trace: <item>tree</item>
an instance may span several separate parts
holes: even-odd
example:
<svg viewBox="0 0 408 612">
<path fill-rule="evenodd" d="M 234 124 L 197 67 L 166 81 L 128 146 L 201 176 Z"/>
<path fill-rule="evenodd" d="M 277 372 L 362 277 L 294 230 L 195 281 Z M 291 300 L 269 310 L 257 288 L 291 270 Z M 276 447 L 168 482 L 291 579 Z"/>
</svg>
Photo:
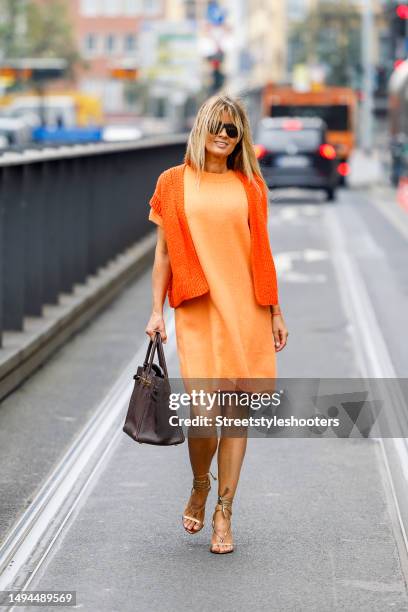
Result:
<svg viewBox="0 0 408 612">
<path fill-rule="evenodd" d="M 292 30 L 291 35 L 292 40 L 297 42 L 294 46 L 294 63 L 324 64 L 328 70 L 327 84 L 346 85 L 355 85 L 356 77 L 359 68 L 361 15 L 357 8 L 347 0 L 339 0 L 334 3 L 328 3 L 323 1 L 319 2 L 317 6 L 309 12 L 306 18 L 302 23 L 296 24 Z"/>
<path fill-rule="evenodd" d="M 86 67 L 87 63 L 82 60 L 77 48 L 69 12 L 68 0 L 53 0 L 49 2 L 40 2 L 32 0 L 0 0 L 0 58 L 58 58 L 65 59 L 68 65 L 67 77 L 73 76 L 74 66 L 79 63 Z"/>
<path fill-rule="evenodd" d="M 0 58 L 11 57 L 17 58 L 25 56 L 25 41 L 24 32 L 25 28 L 26 0 L 0 0 Z"/>
<path fill-rule="evenodd" d="M 45 3 L 37 3 L 32 0 L 28 2 L 26 10 L 27 26 L 27 47 L 26 51 L 29 56 L 40 58 L 58 58 L 65 59 L 68 65 L 67 76 L 72 78 L 74 71 L 74 67 L 79 62 L 84 64 L 78 51 L 70 18 L 67 0 L 55 0 Z"/>
</svg>

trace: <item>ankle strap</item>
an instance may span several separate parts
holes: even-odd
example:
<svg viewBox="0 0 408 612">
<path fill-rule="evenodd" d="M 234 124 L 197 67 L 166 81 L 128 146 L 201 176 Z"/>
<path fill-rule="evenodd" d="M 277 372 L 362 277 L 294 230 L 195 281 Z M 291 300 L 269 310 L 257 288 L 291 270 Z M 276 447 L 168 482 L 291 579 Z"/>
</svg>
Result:
<svg viewBox="0 0 408 612">
<path fill-rule="evenodd" d="M 198 490 L 207 490 L 211 488 L 211 482 L 209 477 L 210 473 L 212 477 L 215 481 L 217 478 L 212 474 L 210 470 L 208 473 L 202 476 L 194 477 L 193 480 L 193 489 Z"/>
<path fill-rule="evenodd" d="M 233 501 L 232 499 L 228 499 L 224 497 L 220 496 L 218 496 L 217 505 L 220 505 L 224 518 L 229 518 L 225 516 L 225 512 L 227 509 L 231 516 L 232 514 L 232 505 Z"/>
</svg>

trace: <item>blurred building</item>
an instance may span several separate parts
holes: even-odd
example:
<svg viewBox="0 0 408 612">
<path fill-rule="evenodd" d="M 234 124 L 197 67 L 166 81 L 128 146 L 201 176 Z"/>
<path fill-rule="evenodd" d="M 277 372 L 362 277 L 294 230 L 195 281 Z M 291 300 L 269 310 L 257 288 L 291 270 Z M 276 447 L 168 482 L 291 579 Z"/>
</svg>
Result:
<svg viewBox="0 0 408 612">
<path fill-rule="evenodd" d="M 117 117 L 141 112 L 140 102 L 143 97 L 144 113 L 160 118 L 173 116 L 174 122 L 181 124 L 184 116 L 190 115 L 196 101 L 224 87 L 232 92 L 260 88 L 268 81 L 281 82 L 285 79 L 287 61 L 286 0 L 68 0 L 78 48 L 87 66 L 77 66 L 75 73 L 75 84 L 78 90 L 101 97 L 105 114 Z M 49 0 L 34 0 L 45 5 Z"/>
<path fill-rule="evenodd" d="M 255 127 L 262 113 L 262 91 L 267 82 L 282 83 L 287 79 L 287 0 L 225 0 L 221 5 L 226 11 L 225 25 L 217 38 L 219 44 L 222 50 L 222 58 L 221 70 L 224 77 L 223 87 L 227 92 L 240 97 L 244 102 L 248 113 L 251 126 Z M 212 25 L 213 37 L 216 32 L 216 27 Z"/>
<path fill-rule="evenodd" d="M 249 77 L 249 85 L 255 87 L 270 82 L 281 82 L 285 79 L 286 69 L 287 36 L 286 19 L 286 2 L 282 0 L 270 0 L 266 2 L 262 0 L 249 2 L 248 29 L 248 35 L 249 49 L 253 62 L 251 73 Z"/>
<path fill-rule="evenodd" d="M 143 19 L 159 20 L 164 18 L 164 0 L 69 0 L 75 32 L 81 54 L 88 64 L 87 69 L 79 68 L 77 72 L 77 85 L 83 91 L 97 95 L 102 98 L 104 109 L 106 113 L 120 113 L 130 110 L 125 94 L 126 80 L 119 75 L 125 76 L 127 71 L 140 70 L 140 32 Z"/>
<path fill-rule="evenodd" d="M 287 15 L 289 20 L 293 20 L 297 21 L 305 18 L 313 3 L 313 0 L 286 0 Z"/>
<path fill-rule="evenodd" d="M 106 114 L 119 119 L 120 115 L 127 116 L 131 113 L 143 114 L 162 120 L 163 126 L 167 121 L 176 128 L 182 124 L 186 106 L 201 87 L 201 71 L 198 64 L 198 24 L 207 4 L 202 0 L 84 0 L 69 0 L 79 49 L 88 66 L 77 70 L 77 87 L 83 91 L 101 96 Z M 154 129 L 156 124 L 152 123 L 149 129 Z"/>
</svg>

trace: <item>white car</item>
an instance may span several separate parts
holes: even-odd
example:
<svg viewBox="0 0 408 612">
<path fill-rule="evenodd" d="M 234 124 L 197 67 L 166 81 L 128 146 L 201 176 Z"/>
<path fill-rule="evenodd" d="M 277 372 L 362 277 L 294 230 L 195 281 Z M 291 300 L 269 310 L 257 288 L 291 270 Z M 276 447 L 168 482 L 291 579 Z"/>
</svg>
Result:
<svg viewBox="0 0 408 612">
<path fill-rule="evenodd" d="M 103 128 L 102 135 L 102 140 L 105 142 L 113 142 L 130 141 L 139 140 L 143 135 L 142 131 L 138 127 L 129 125 L 108 125 Z"/>
<path fill-rule="evenodd" d="M 7 139 L 9 146 L 17 145 L 18 146 L 23 146 L 32 142 L 32 129 L 25 121 L 20 118 L 13 118 L 2 115 L 0 115 L 0 134 Z"/>
</svg>

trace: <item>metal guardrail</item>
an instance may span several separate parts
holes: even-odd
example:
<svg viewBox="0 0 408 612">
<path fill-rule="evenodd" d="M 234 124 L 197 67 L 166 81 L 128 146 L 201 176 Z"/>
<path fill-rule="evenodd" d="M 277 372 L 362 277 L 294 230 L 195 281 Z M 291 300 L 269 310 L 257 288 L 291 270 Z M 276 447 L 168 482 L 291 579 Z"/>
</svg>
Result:
<svg viewBox="0 0 408 612">
<path fill-rule="evenodd" d="M 43 304 L 58 304 L 60 293 L 71 293 L 75 284 L 85 282 L 88 275 L 93 274 L 147 233 L 151 227 L 148 217 L 148 200 L 153 192 L 158 175 L 166 168 L 182 162 L 187 134 L 157 137 L 128 143 L 71 145 L 66 147 L 51 147 L 4 153 L 0 158 L 0 343 L 3 330 L 23 331 L 25 316 L 42 316 Z"/>
</svg>

